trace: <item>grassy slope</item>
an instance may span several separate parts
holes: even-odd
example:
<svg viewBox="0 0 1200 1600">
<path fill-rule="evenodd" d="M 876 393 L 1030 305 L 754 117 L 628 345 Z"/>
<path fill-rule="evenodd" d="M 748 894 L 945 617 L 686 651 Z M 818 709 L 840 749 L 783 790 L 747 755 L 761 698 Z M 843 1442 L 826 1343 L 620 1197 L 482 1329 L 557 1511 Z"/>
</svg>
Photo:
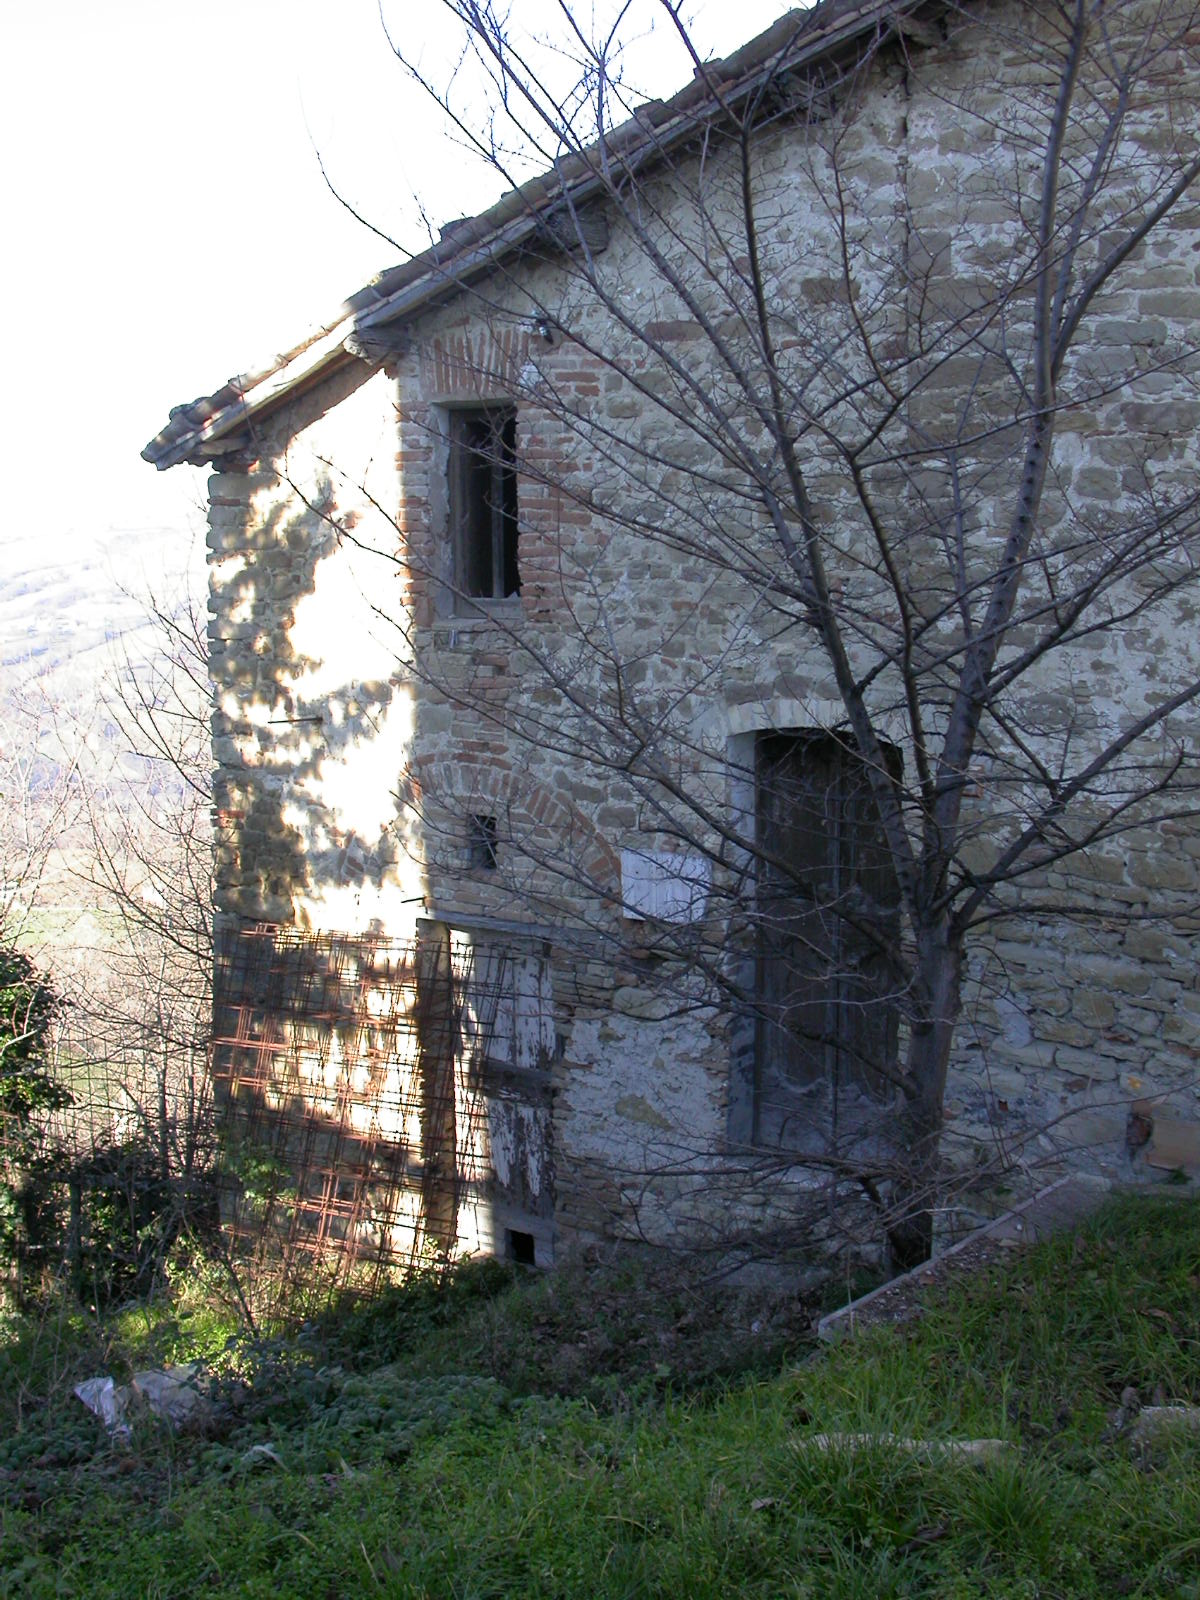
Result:
<svg viewBox="0 0 1200 1600">
<path fill-rule="evenodd" d="M 227 1330 L 200 1311 L 190 1319 L 129 1316 L 104 1330 L 61 1320 L 16 1333 L 0 1360 L 0 1402 L 8 1411 L 0 1496 L 0 1594 L 106 1596 L 627 1596 L 1109 1596 L 1200 1597 L 1200 1440 L 1182 1440 L 1146 1455 L 1106 1430 L 1123 1389 L 1136 1386 L 1143 1400 L 1200 1401 L 1200 1216 L 1192 1199 L 1145 1198 L 1110 1207 L 1090 1226 L 957 1291 L 907 1333 L 881 1332 L 853 1346 L 814 1354 L 780 1306 L 700 1296 L 680 1280 L 654 1296 L 638 1278 L 578 1274 L 516 1285 L 498 1270 L 470 1273 L 448 1292 L 424 1286 L 287 1343 L 226 1351 L 224 1397 L 233 1409 L 218 1438 L 172 1438 L 151 1421 L 140 1425 L 131 1450 L 111 1449 L 68 1390 L 80 1373 L 221 1347 Z M 803 1441 L 817 1431 L 888 1432 L 932 1438 L 1003 1436 L 1015 1445 L 1010 1459 L 987 1467 L 878 1449 L 820 1451 Z"/>
</svg>

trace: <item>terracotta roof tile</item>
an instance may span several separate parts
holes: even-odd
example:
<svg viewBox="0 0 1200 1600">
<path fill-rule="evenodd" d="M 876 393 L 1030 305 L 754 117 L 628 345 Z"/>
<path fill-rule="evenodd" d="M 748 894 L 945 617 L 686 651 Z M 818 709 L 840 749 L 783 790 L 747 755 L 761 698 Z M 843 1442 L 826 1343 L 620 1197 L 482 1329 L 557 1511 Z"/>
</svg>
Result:
<svg viewBox="0 0 1200 1600">
<path fill-rule="evenodd" d="M 348 298 L 332 321 L 311 333 L 298 345 L 254 371 L 230 379 L 212 394 L 172 409 L 167 425 L 143 448 L 142 457 L 162 470 L 185 460 L 197 465 L 221 453 L 224 441 L 300 385 L 355 357 L 347 347 L 357 330 L 404 318 L 488 268 L 537 228 L 539 218 L 569 193 L 575 200 L 599 185 L 593 147 L 559 160 L 550 170 L 504 196 L 478 216 L 456 219 L 430 248 L 383 273 Z M 706 64 L 683 89 L 666 101 L 650 101 L 607 137 L 605 156 L 619 155 L 631 169 L 656 161 L 706 117 L 720 113 L 720 103 L 751 89 L 765 68 L 773 70 L 779 60 L 790 68 L 834 55 L 842 46 L 868 33 L 891 28 L 904 13 L 931 8 L 917 0 L 827 0 L 810 10 L 792 10 L 724 60 Z"/>
</svg>

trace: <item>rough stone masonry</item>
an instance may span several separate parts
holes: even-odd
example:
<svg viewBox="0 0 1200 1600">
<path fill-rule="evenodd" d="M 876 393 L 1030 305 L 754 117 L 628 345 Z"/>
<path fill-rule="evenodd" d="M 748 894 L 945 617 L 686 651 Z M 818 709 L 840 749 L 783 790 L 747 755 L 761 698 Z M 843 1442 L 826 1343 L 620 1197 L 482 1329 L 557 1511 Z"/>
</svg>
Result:
<svg viewBox="0 0 1200 1600">
<path fill-rule="evenodd" d="M 805 1092 L 814 1127 L 762 1144 L 755 1016 L 730 996 L 754 990 L 757 950 L 743 907 L 754 899 L 755 766 L 767 735 L 816 737 L 846 727 L 840 686 L 795 597 L 780 602 L 778 557 L 763 529 L 763 491 L 720 457 L 720 426 L 765 449 L 767 426 L 735 376 L 746 335 L 733 312 L 747 281 L 743 149 L 714 118 L 637 170 L 638 207 L 594 200 L 587 256 L 532 244 L 499 251 L 534 202 L 509 199 L 397 282 L 413 308 L 361 333 L 387 283 L 349 303 L 345 341 L 326 335 L 240 399 L 241 431 L 211 432 L 210 552 L 217 914 L 224 929 L 255 922 L 405 937 L 447 927 L 485 951 L 514 951 L 510 1038 L 526 1038 L 553 1091 L 544 1135 L 556 1193 L 551 1218 L 504 1214 L 542 1259 L 595 1235 L 700 1241 L 748 1229 L 806 1247 L 872 1227 L 840 1165 L 877 1150 L 895 1097 L 846 1089 L 835 1107 L 827 1083 Z M 931 657 L 962 642 L 958 603 L 994 569 L 1019 458 L 1033 287 L 995 288 L 1026 239 L 1044 144 L 1026 136 L 1053 23 L 1032 7 L 926 8 L 908 32 L 875 26 L 844 102 L 813 95 L 845 67 L 834 23 L 857 10 L 823 6 L 806 82 L 781 71 L 749 154 L 780 370 L 809 426 L 802 447 L 814 514 L 827 529 L 831 586 L 862 619 L 850 665 L 860 671 L 902 625 L 857 481 L 838 445 L 839 418 L 879 376 L 847 334 L 867 323 L 870 349 L 900 374 L 936 333 L 941 353 L 898 413 L 909 441 L 949 440 L 937 470 L 880 469 L 871 503 L 892 530 Z M 1197 825 L 1185 799 L 1033 873 L 972 942 L 945 1116 L 950 1163 L 1018 1173 L 1073 1162 L 1112 1178 L 1142 1170 L 1155 1142 L 1129 1113 L 1187 1130 L 1197 1112 Z M 1200 324 L 1200 217 L 1188 195 L 1093 307 L 1063 369 L 1063 404 L 1042 501 L 1043 545 L 1067 574 L 1066 544 L 1186 499 L 1198 466 L 1194 331 Z M 997 729 L 970 796 L 962 870 L 986 873 L 1028 799 L 1005 766 L 1067 750 L 1081 760 L 1197 671 L 1193 538 L 1128 561 L 1105 602 L 1110 620 L 1028 670 L 1017 716 Z M 464 593 L 460 417 L 512 418 L 519 590 Z M 1093 263 L 1181 135 L 1171 114 L 1197 66 L 1186 40 L 1149 64 L 1083 253 Z M 874 713 L 906 775 L 914 772 L 913 730 L 892 668 L 875 675 Z M 1196 747 L 1193 707 L 1165 725 L 1153 759 Z M 665 256 L 697 262 L 690 297 L 661 265 Z M 1082 117 L 1071 172 L 1105 131 Z M 1033 615 L 1005 644 L 1015 655 L 1036 633 Z M 1172 1146 L 1186 1171 L 1197 1155 L 1184 1131 Z"/>
</svg>

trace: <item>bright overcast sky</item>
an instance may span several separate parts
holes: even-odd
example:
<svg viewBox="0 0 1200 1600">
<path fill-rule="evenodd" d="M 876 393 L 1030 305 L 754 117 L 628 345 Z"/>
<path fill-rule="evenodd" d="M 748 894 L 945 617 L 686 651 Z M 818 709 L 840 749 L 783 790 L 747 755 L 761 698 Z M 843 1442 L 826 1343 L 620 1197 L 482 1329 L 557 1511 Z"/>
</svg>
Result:
<svg viewBox="0 0 1200 1600">
<path fill-rule="evenodd" d="M 0 20 L 6 83 L 0 114 L 6 161 L 6 246 L 0 268 L 6 317 L 6 375 L 2 395 L 6 471 L 0 542 L 45 540 L 48 553 L 118 530 L 177 525 L 182 535 L 200 525 L 201 476 L 185 468 L 158 475 L 138 454 L 170 410 L 293 343 L 398 254 L 339 207 L 320 174 L 318 149 L 333 181 L 362 213 L 412 249 L 426 243 L 413 193 L 419 190 L 433 223 L 480 209 L 500 190 L 437 140 L 430 108 L 406 82 L 384 36 L 375 0 L 11 0 Z M 784 0 L 695 0 L 696 40 L 706 54 L 725 54 L 773 20 Z M 389 27 L 406 48 L 437 60 L 436 0 L 384 0 Z M 670 93 L 688 74 L 675 53 L 646 69 L 653 93 Z M 513 0 L 516 13 L 530 14 L 549 0 Z"/>
</svg>

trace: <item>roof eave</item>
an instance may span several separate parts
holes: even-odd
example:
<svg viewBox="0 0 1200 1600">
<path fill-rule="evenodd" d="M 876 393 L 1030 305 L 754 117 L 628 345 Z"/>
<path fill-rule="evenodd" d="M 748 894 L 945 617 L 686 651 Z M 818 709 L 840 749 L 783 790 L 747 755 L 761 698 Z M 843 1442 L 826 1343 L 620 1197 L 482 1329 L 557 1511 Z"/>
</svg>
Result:
<svg viewBox="0 0 1200 1600">
<path fill-rule="evenodd" d="M 372 284 L 351 297 L 336 321 L 293 355 L 258 377 L 234 380 L 224 387 L 236 396 L 187 431 L 166 438 L 166 429 L 141 452 L 160 472 L 187 460 L 199 465 L 241 448 L 235 439 L 222 451 L 222 443 L 337 367 L 364 355 L 353 347 L 355 335 L 404 320 L 468 286 L 537 233 L 549 209 L 568 201 L 577 207 L 604 191 L 604 178 L 589 161 L 591 150 L 566 158 L 559 166 L 511 192 L 454 232 L 472 234 L 471 243 L 456 249 L 445 239 L 382 278 L 403 281 L 387 292 Z M 667 102 L 651 102 L 612 135 L 623 171 L 632 173 L 666 155 L 693 134 L 705 115 L 721 115 L 721 106 L 753 92 L 785 57 L 790 71 L 827 57 L 882 25 L 900 27 L 906 12 L 924 9 L 931 0 L 869 0 L 832 18 L 828 27 L 804 31 L 801 12 L 793 10 L 724 61 L 711 64 Z M 793 52 L 787 48 L 792 39 L 800 46 Z"/>
</svg>

